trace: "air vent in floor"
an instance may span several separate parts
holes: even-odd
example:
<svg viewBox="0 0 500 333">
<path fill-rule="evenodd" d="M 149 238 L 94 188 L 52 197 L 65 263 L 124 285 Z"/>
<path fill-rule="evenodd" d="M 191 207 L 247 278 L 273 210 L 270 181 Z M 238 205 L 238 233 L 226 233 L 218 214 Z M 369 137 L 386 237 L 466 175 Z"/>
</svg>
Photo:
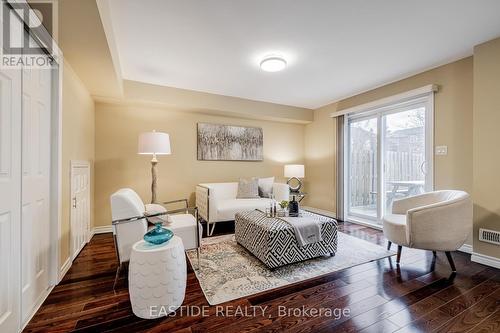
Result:
<svg viewBox="0 0 500 333">
<path fill-rule="evenodd" d="M 480 228 L 479 233 L 479 240 L 485 242 L 491 243 L 493 244 L 500 245 L 500 231 L 497 231 Z"/>
</svg>

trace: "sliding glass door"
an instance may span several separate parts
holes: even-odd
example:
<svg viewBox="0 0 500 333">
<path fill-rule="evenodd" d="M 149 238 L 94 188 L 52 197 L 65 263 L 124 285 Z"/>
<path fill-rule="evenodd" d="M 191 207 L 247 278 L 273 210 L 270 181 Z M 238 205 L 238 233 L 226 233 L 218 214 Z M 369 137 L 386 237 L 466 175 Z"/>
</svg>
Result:
<svg viewBox="0 0 500 333">
<path fill-rule="evenodd" d="M 378 197 L 377 195 L 378 183 L 378 120 L 375 116 L 370 118 L 354 119 L 348 123 L 349 129 L 348 128 L 349 136 L 348 146 L 349 154 L 348 158 L 349 164 L 349 182 L 348 186 L 349 192 L 348 209 L 349 215 L 363 219 L 376 220 L 378 216 Z"/>
<path fill-rule="evenodd" d="M 345 206 L 348 220 L 376 225 L 380 225 L 382 216 L 391 211 L 394 200 L 422 193 L 432 189 L 432 101 L 427 98 L 421 98 L 402 103 L 348 116 L 346 124 L 346 176 L 344 183 L 346 189 Z"/>
</svg>

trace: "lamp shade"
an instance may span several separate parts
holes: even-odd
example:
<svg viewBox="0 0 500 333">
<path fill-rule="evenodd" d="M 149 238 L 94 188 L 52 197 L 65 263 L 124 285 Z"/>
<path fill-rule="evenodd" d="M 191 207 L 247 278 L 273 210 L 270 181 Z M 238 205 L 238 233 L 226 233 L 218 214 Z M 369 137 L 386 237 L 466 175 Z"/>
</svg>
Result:
<svg viewBox="0 0 500 333">
<path fill-rule="evenodd" d="M 169 135 L 166 133 L 153 131 L 140 134 L 139 138 L 138 147 L 138 154 L 154 155 L 152 154 L 161 155 L 167 155 L 171 154 L 170 142 Z"/>
<path fill-rule="evenodd" d="M 294 165 L 285 165 L 284 168 L 284 176 L 289 178 L 293 177 L 300 178 L 304 178 L 305 174 L 305 172 L 304 165 L 292 164 Z"/>
</svg>

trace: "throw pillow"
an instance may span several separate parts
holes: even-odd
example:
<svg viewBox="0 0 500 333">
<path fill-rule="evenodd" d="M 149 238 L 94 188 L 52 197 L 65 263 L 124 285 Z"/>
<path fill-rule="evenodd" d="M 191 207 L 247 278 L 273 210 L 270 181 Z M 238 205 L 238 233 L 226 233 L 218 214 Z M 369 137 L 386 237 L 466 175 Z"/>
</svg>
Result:
<svg viewBox="0 0 500 333">
<path fill-rule="evenodd" d="M 240 178 L 238 186 L 237 198 L 239 199 L 250 198 L 259 198 L 258 189 L 258 180 L 257 178 L 245 179 Z"/>
<path fill-rule="evenodd" d="M 272 194 L 273 186 L 275 177 L 268 177 L 266 178 L 259 178 L 258 181 L 258 192 L 260 197 L 265 198 L 270 198 Z"/>
</svg>

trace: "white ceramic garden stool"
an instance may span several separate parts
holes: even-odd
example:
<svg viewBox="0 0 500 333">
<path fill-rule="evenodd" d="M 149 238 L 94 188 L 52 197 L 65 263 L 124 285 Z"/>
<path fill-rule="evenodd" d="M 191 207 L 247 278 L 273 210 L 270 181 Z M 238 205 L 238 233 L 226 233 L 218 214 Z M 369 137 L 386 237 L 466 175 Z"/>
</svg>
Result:
<svg viewBox="0 0 500 333">
<path fill-rule="evenodd" d="M 165 244 L 157 245 L 150 244 L 142 240 L 135 243 L 132 248 L 129 267 L 129 292 L 133 313 L 140 318 L 151 319 L 165 316 L 169 313 L 173 312 L 182 305 L 185 295 L 187 276 L 186 260 L 183 243 L 181 238 L 176 235 Z"/>
</svg>

